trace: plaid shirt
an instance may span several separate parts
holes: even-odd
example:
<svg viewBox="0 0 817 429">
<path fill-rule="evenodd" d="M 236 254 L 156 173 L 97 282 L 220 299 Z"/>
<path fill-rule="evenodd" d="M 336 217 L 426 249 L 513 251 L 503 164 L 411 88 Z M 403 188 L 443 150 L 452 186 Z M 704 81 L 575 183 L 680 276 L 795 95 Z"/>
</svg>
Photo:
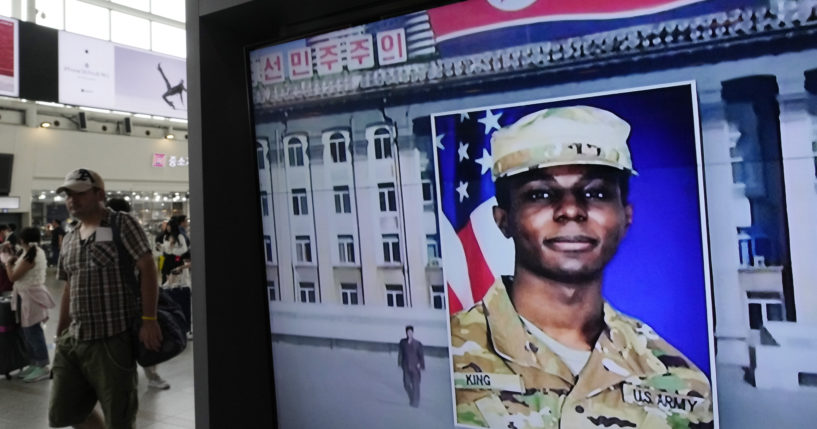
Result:
<svg viewBox="0 0 817 429">
<path fill-rule="evenodd" d="M 84 240 L 80 238 L 79 225 L 64 238 L 58 266 L 58 278 L 70 282 L 70 299 L 69 312 L 71 319 L 70 331 L 78 340 L 90 340 L 110 337 L 124 331 L 130 327 L 141 312 L 140 305 L 140 294 L 134 291 L 134 285 L 129 284 L 123 274 L 119 258 L 124 257 L 131 258 L 134 262 L 150 250 L 147 237 L 135 218 L 124 213 L 119 213 L 121 242 L 128 254 L 120 255 L 114 240 L 98 241 L 97 236 L 102 228 L 110 228 L 115 216 L 113 211 L 109 210 L 94 233 Z"/>
</svg>

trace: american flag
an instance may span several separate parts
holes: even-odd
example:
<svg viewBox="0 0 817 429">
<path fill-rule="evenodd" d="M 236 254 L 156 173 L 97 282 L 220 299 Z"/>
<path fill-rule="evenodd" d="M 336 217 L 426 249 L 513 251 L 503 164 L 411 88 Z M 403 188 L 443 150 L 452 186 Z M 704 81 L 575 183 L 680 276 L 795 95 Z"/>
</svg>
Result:
<svg viewBox="0 0 817 429">
<path fill-rule="evenodd" d="M 434 140 L 440 189 L 440 228 L 443 259 L 442 264 L 448 293 L 449 311 L 453 313 L 468 308 L 481 299 L 499 275 L 512 274 L 514 259 L 513 243 L 501 234 L 493 219 L 492 208 L 496 204 L 494 184 L 491 178 L 492 161 L 490 142 L 492 133 L 534 110 L 530 105 L 510 108 L 480 110 L 434 116 Z"/>
</svg>

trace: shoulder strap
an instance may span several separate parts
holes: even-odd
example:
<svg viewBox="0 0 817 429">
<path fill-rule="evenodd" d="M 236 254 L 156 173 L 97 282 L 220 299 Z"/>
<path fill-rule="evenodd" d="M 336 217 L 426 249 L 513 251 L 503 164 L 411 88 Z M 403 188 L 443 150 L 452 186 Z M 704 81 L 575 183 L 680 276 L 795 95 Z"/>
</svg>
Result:
<svg viewBox="0 0 817 429">
<path fill-rule="evenodd" d="M 121 222 L 122 214 L 117 211 L 113 211 L 113 218 L 111 225 L 113 240 L 117 248 L 120 270 L 127 283 L 131 284 L 131 285 L 138 297 L 142 294 L 139 289 L 140 286 L 135 273 L 135 265 L 130 257 L 129 253 L 122 242 L 121 233 Z"/>
</svg>

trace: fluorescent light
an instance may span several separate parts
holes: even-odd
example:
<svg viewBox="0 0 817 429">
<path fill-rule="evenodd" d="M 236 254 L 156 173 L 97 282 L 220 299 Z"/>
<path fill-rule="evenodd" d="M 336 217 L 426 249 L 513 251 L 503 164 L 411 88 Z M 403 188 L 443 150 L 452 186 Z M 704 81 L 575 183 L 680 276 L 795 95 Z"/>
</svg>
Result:
<svg viewBox="0 0 817 429">
<path fill-rule="evenodd" d="M 41 122 L 40 127 L 44 128 L 48 128 L 52 126 L 51 122 L 47 121 L 43 121 L 45 122 Z"/>
<path fill-rule="evenodd" d="M 81 110 L 93 112 L 102 113 L 111 113 L 111 110 L 105 109 L 94 108 L 88 107 L 80 107 Z"/>
</svg>

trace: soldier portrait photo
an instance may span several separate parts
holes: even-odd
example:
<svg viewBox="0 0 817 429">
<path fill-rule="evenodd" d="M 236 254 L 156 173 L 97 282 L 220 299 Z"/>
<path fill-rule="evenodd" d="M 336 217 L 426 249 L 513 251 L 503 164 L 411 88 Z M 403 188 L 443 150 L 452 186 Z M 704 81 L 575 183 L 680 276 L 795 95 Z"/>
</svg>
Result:
<svg viewBox="0 0 817 429">
<path fill-rule="evenodd" d="M 443 267 L 451 301 L 450 344 L 456 423 L 465 427 L 526 428 L 713 428 L 713 397 L 710 385 L 711 356 L 704 248 L 700 211 L 694 85 L 687 84 L 589 97 L 435 116 L 435 134 L 442 147 L 457 146 L 460 156 L 446 159 L 445 148 L 438 152 L 442 212 L 453 231 L 442 244 L 443 255 L 462 253 Z M 483 153 L 478 170 L 471 171 L 466 161 Z M 486 213 L 492 217 L 494 232 L 486 233 Z M 494 123 L 473 129 L 467 123 L 472 116 L 481 124 Z M 630 234 L 641 221 L 647 224 L 631 238 Z M 456 266 L 456 260 L 465 260 L 466 267 Z M 490 171 L 484 168 L 489 155 Z"/>
</svg>

